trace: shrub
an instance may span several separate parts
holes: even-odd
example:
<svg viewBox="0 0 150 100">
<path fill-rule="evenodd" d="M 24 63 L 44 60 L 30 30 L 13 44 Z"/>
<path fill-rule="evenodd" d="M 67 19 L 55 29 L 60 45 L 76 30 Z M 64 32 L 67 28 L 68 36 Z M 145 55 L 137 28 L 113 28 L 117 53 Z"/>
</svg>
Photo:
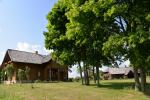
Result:
<svg viewBox="0 0 150 100">
<path fill-rule="evenodd" d="M 0 70 L 0 81 L 3 81 L 5 77 L 5 70 L 1 69 L 3 70 Z"/>
<path fill-rule="evenodd" d="M 73 82 L 73 78 L 68 78 L 68 82 Z"/>
<path fill-rule="evenodd" d="M 25 75 L 27 80 L 29 80 L 29 78 L 30 68 L 27 66 L 26 65 L 25 71 Z"/>
<path fill-rule="evenodd" d="M 14 73 L 14 69 L 13 64 L 7 64 L 7 65 L 4 70 L 6 71 L 6 74 L 9 80 L 13 80 L 12 79 Z"/>
<path fill-rule="evenodd" d="M 79 77 L 75 77 L 74 80 L 75 82 L 79 82 L 81 78 Z"/>
<path fill-rule="evenodd" d="M 43 81 L 39 80 L 35 80 L 34 83 L 41 83 Z"/>
<path fill-rule="evenodd" d="M 18 71 L 17 75 L 20 82 L 21 84 L 22 80 L 24 80 L 25 76 L 25 71 L 21 69 L 18 69 Z"/>
</svg>

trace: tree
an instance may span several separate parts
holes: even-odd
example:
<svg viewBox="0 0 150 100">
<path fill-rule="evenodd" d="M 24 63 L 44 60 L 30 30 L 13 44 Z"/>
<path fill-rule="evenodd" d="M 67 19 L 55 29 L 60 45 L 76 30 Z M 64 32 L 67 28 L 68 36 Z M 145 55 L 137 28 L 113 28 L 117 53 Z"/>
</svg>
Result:
<svg viewBox="0 0 150 100">
<path fill-rule="evenodd" d="M 124 57 L 125 59 L 129 59 L 132 66 L 133 66 L 135 74 L 135 89 L 140 90 L 144 92 L 145 91 L 146 75 L 145 77 L 146 71 L 146 70 L 150 62 L 149 63 L 148 58 L 150 54 L 150 45 L 149 47 L 150 41 L 150 33 L 149 29 L 150 27 L 149 20 L 149 16 L 150 8 L 149 6 L 150 2 L 147 0 L 137 1 L 139 0 L 121 0 L 119 1 L 108 1 L 112 4 L 105 14 L 106 20 L 113 18 L 117 20 L 115 21 L 118 25 L 120 27 L 120 31 L 116 32 L 116 34 L 109 37 L 109 39 L 104 45 L 103 50 L 105 54 L 109 57 L 115 58 L 119 58 Z M 138 69 L 139 69 L 141 74 L 140 75 L 141 81 L 139 81 L 139 78 L 137 74 L 138 73 Z"/>
<path fill-rule="evenodd" d="M 90 65 L 95 66 L 96 66 L 97 80 L 97 84 L 99 87 L 99 67 L 100 67 L 107 62 L 108 62 L 107 58 L 104 56 L 102 51 L 103 43 L 108 39 L 109 35 L 114 33 L 114 30 L 119 30 L 115 22 L 114 24 L 114 19 L 105 21 L 104 18 L 104 13 L 105 9 L 100 5 L 104 2 L 100 1 L 86 0 L 60 0 L 53 8 L 51 12 L 49 13 L 47 17 L 48 21 L 48 32 L 44 32 L 45 38 L 46 49 L 53 49 L 54 51 L 54 58 L 59 61 L 66 64 L 72 65 L 78 63 L 83 62 L 84 70 L 85 84 L 88 85 L 89 83 L 88 69 Z M 105 8 L 108 9 L 109 5 Z"/>
<path fill-rule="evenodd" d="M 150 35 L 149 26 L 150 16 L 149 11 L 150 13 L 149 2 L 148 0 L 141 1 L 131 0 L 83 0 L 59 0 L 52 10 L 48 15 L 47 20 L 48 18 L 48 27 L 47 25 L 48 32 L 45 32 L 45 43 L 47 49 L 53 49 L 55 58 L 62 63 L 65 63 L 71 65 L 76 64 L 76 62 L 84 62 L 84 70 L 85 82 L 88 86 L 89 83 L 88 78 L 88 67 L 91 65 L 96 67 L 97 79 L 98 79 L 97 84 L 99 87 L 99 67 L 105 64 L 115 63 L 115 61 L 125 59 L 129 59 L 136 72 L 140 69 L 141 73 L 141 81 L 139 85 L 139 78 L 135 73 L 135 82 L 140 90 L 144 91 L 145 89 L 146 78 L 145 73 L 146 70 L 150 64 L 150 47 L 148 46 L 150 42 Z"/>
<path fill-rule="evenodd" d="M 48 27 L 47 25 L 48 32 L 46 32 L 44 33 L 45 37 L 45 45 L 47 49 L 52 49 L 55 51 L 52 54 L 52 58 L 62 64 L 64 64 L 70 66 L 71 66 L 77 63 L 80 64 L 81 60 L 81 51 L 82 49 L 74 45 L 74 40 L 69 40 L 66 34 L 67 29 L 66 28 L 66 24 L 70 21 L 67 18 L 66 13 L 70 8 L 69 4 L 71 0 L 59 0 L 57 4 L 53 7 L 52 11 L 47 15 L 48 23 Z M 75 52 L 72 52 L 73 51 Z"/>
<path fill-rule="evenodd" d="M 97 84 L 99 87 L 99 67 L 100 67 L 107 62 L 108 65 L 108 61 L 106 57 L 104 56 L 102 51 L 103 43 L 108 39 L 109 35 L 114 33 L 114 30 L 119 30 L 119 29 L 115 23 L 111 23 L 114 22 L 114 19 L 105 21 L 103 14 L 104 16 L 103 10 L 106 10 L 101 7 L 102 2 L 95 1 L 91 0 L 86 0 L 86 2 L 85 2 L 80 5 L 79 5 L 76 3 L 72 4 L 73 6 L 66 14 L 68 19 L 70 20 L 70 23 L 66 23 L 68 24 L 66 25 L 67 29 L 66 36 L 67 36 L 69 40 L 73 40 L 76 47 L 81 48 L 82 53 L 80 57 L 81 57 L 83 62 L 84 62 L 85 70 L 87 70 L 90 65 L 96 67 Z M 109 34 L 104 34 L 107 33 Z M 108 26 L 110 27 L 107 27 Z"/>
<path fill-rule="evenodd" d="M 8 78 L 8 80 L 10 80 L 11 81 L 14 74 L 14 69 L 13 64 L 7 64 L 7 65 L 4 70 L 5 70 L 6 74 Z"/>
</svg>

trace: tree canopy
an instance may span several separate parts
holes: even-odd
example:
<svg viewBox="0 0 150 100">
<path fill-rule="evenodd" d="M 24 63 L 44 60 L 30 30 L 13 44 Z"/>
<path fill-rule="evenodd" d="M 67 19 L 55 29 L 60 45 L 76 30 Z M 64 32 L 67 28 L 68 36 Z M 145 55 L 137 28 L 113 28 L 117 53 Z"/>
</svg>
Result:
<svg viewBox="0 0 150 100">
<path fill-rule="evenodd" d="M 132 66 L 137 69 L 141 69 L 141 73 L 145 73 L 146 69 L 149 67 L 150 63 L 150 6 L 149 8 L 150 3 L 149 0 L 141 0 L 143 1 L 137 0 L 59 0 L 54 6 L 52 10 L 48 13 L 47 17 L 48 23 L 47 27 L 48 31 L 44 32 L 45 38 L 45 45 L 47 49 L 54 49 L 53 55 L 53 59 L 54 59 L 63 64 L 69 65 L 73 65 L 79 62 L 84 62 L 85 66 L 96 66 L 97 72 L 97 77 L 99 76 L 98 73 L 99 67 L 106 64 L 110 64 L 115 63 L 116 60 L 126 59 L 130 60 Z"/>
</svg>

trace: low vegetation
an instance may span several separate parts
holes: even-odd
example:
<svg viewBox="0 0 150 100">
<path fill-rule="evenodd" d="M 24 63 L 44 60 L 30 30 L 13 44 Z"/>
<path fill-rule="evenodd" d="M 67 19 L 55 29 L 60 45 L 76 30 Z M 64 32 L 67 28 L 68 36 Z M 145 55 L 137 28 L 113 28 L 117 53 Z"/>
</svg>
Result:
<svg viewBox="0 0 150 100">
<path fill-rule="evenodd" d="M 0 93 L 0 100 L 149 100 L 150 98 L 150 87 L 147 86 L 147 90 L 145 93 L 137 92 L 139 91 L 134 91 L 134 80 L 130 80 L 126 79 L 128 80 L 107 80 L 101 81 L 101 83 L 100 87 L 98 87 L 94 84 L 92 84 L 88 86 L 84 86 L 79 82 L 69 82 L 63 83 L 65 82 L 53 83 L 34 83 L 34 88 L 30 88 L 32 84 L 28 83 L 29 84 L 22 84 L 21 86 L 18 84 L 9 85 L 5 85 L 1 84 L 0 87 L 1 92 Z M 150 79 L 148 79 L 148 82 L 150 86 Z"/>
</svg>

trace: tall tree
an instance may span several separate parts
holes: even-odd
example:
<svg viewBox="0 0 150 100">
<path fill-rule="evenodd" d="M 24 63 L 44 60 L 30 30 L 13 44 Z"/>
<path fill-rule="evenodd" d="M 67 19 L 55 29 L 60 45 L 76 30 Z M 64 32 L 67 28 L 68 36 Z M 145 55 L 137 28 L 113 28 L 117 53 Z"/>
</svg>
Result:
<svg viewBox="0 0 150 100">
<path fill-rule="evenodd" d="M 110 6 L 110 10 L 109 8 L 106 14 L 105 14 L 107 19 L 112 18 L 116 19 L 116 22 L 120 28 L 120 31 L 110 37 L 108 41 L 104 44 L 103 51 L 110 56 L 114 58 L 123 56 L 127 59 L 129 59 L 134 69 L 135 73 L 135 88 L 144 92 L 145 91 L 145 87 L 146 79 L 145 72 L 150 62 L 149 63 L 148 58 L 150 54 L 150 46 L 149 48 L 150 40 L 150 33 L 149 28 L 150 30 L 149 17 L 150 8 L 149 5 L 150 4 L 149 0 L 141 0 L 143 1 L 137 0 L 112 0 L 112 6 Z M 141 82 L 139 82 L 139 78 L 137 74 L 136 74 L 139 68 L 141 75 Z"/>
<path fill-rule="evenodd" d="M 72 6 L 70 6 L 72 2 L 75 2 L 79 4 L 83 2 L 70 0 L 59 0 L 58 2 L 49 13 L 47 16 L 48 24 L 47 26 L 48 32 L 44 32 L 45 38 L 45 45 L 47 49 L 53 49 L 54 51 L 52 55 L 53 59 L 54 59 L 60 63 L 62 64 L 69 65 L 69 66 L 73 65 L 77 63 L 78 63 L 79 65 L 82 60 L 81 58 L 82 58 L 81 52 L 82 49 L 77 46 L 75 46 L 74 41 L 75 40 L 69 40 L 67 36 L 66 35 L 67 28 L 66 27 L 67 23 L 69 23 L 69 19 L 68 21 L 66 14 Z"/>
<path fill-rule="evenodd" d="M 45 40 L 46 48 L 48 49 L 52 49 L 54 50 L 53 57 L 54 58 L 62 63 L 72 65 L 76 63 L 77 62 L 83 62 L 84 64 L 84 72 L 85 80 L 87 85 L 89 84 L 88 73 L 88 67 L 91 65 L 96 67 L 97 79 L 97 84 L 99 87 L 99 67 L 100 67 L 107 61 L 106 57 L 104 57 L 102 50 L 103 44 L 108 38 L 110 34 L 114 34 L 115 31 L 119 29 L 116 24 L 117 23 L 113 23 L 115 19 L 104 20 L 104 11 L 106 11 L 109 7 L 109 5 L 105 6 L 101 0 L 71 0 L 61 0 L 53 7 L 52 11 L 48 14 L 47 18 L 49 22 L 47 27 L 49 32 L 45 32 Z"/>
<path fill-rule="evenodd" d="M 68 38 L 68 39 L 73 40 L 75 41 L 75 45 L 82 49 L 82 55 L 85 55 L 82 57 L 83 62 L 88 66 L 91 65 L 96 67 L 97 79 L 97 84 L 99 87 L 99 67 L 100 67 L 108 61 L 104 55 L 103 54 L 102 50 L 103 44 L 108 38 L 110 34 L 114 34 L 115 30 L 119 30 L 119 29 L 115 23 L 113 23 L 114 21 L 114 19 L 106 20 L 104 20 L 104 13 L 105 9 L 110 6 L 106 6 L 104 9 L 103 6 L 101 6 L 103 2 L 101 1 L 95 0 L 88 0 L 83 4 L 82 5 L 72 4 L 74 8 L 71 9 L 66 13 L 67 17 L 70 21 L 71 22 L 66 25 L 67 29 L 67 33 L 66 34 Z"/>
</svg>

